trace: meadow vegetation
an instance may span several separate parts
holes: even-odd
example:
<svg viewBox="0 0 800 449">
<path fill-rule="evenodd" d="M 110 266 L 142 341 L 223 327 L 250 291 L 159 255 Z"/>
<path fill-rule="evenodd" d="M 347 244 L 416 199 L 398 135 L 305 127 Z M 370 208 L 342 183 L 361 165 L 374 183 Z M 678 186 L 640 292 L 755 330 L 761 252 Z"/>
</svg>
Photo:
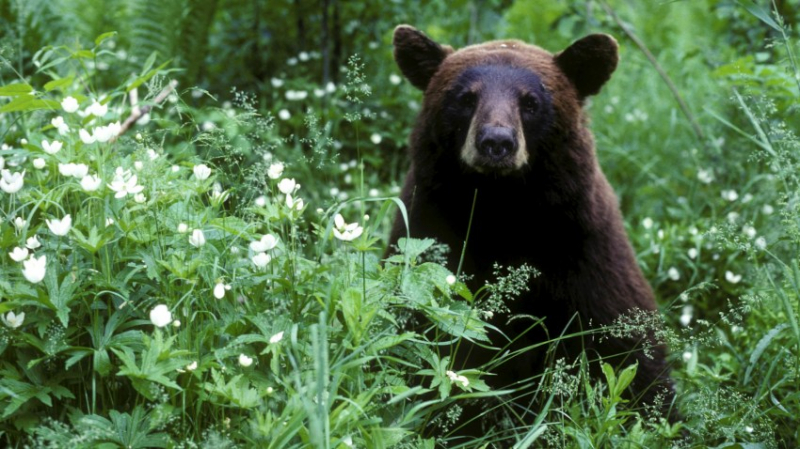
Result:
<svg viewBox="0 0 800 449">
<path fill-rule="evenodd" d="M 796 133 L 800 87 L 797 1 L 702 0 L 663 2 L 624 0 L 429 1 L 409 10 L 407 2 L 279 1 L 265 3 L 240 1 L 0 0 L 0 445 L 5 447 L 140 448 L 222 448 L 649 447 L 773 448 L 800 445 L 800 260 L 800 140 Z M 587 32 L 607 32 L 621 43 L 621 65 L 602 93 L 587 104 L 601 164 L 616 190 L 637 257 L 662 306 L 660 316 L 631 314 L 610 327 L 547 342 L 554 347 L 567 338 L 598 338 L 619 332 L 654 331 L 669 347 L 681 419 L 673 424 L 623 395 L 637 369 L 604 365 L 589 354 L 578 360 L 552 359 L 545 372 L 530 381 L 537 386 L 529 411 L 507 406 L 515 391 L 491 391 L 484 381 L 491 367 L 465 369 L 442 348 L 466 339 L 483 343 L 492 320 L 507 319 L 502 307 L 536 272 L 534 267 L 498 267 L 498 281 L 471 292 L 464 276 L 442 266 L 442 247 L 431 240 L 406 240 L 397 255 L 383 259 L 392 219 L 403 206 L 396 197 L 407 165 L 404 149 L 422 95 L 401 78 L 391 59 L 391 29 L 405 22 L 455 46 L 514 36 L 556 51 Z M 457 439 L 459 413 L 473 400 L 503 421 L 474 442 Z M 589 377 L 589 365 L 601 366 L 601 378 Z"/>
</svg>

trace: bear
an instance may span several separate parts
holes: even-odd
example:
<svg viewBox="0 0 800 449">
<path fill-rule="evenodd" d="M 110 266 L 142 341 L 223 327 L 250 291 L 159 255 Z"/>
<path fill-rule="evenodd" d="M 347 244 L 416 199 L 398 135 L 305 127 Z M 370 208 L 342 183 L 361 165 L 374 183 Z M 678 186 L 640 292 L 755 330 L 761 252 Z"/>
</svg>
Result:
<svg viewBox="0 0 800 449">
<path fill-rule="evenodd" d="M 491 335 L 494 346 L 523 352 L 505 365 L 497 366 L 486 381 L 493 389 L 514 388 L 542 373 L 546 357 L 541 351 L 520 351 L 571 331 L 610 325 L 622 315 L 640 312 L 658 314 L 653 293 L 636 260 L 626 232 L 617 199 L 599 165 L 584 106 L 587 98 L 598 93 L 618 66 L 617 40 L 606 34 L 589 34 L 556 54 L 518 40 L 491 41 L 456 49 L 436 42 L 410 25 L 399 25 L 393 33 L 394 59 L 405 78 L 424 93 L 422 105 L 409 139 L 410 166 L 400 196 L 407 209 L 408 225 L 398 211 L 388 242 L 395 247 L 401 237 L 432 238 L 448 246 L 447 267 L 468 275 L 473 290 L 494 279 L 497 265 L 508 267 L 532 266 L 541 274 L 528 280 L 526 291 L 506 304 L 509 316 L 488 319 L 497 331 Z M 674 391 L 664 345 L 656 341 L 652 332 L 592 338 L 560 347 L 571 362 L 584 351 L 620 365 L 639 364 L 629 396 L 646 404 L 662 404 L 662 412 L 674 418 Z M 496 358 L 499 352 L 477 345 L 464 345 L 458 352 L 460 367 L 476 368 Z M 542 317 L 546 326 L 531 330 L 531 320 L 507 318 L 513 316 Z"/>
</svg>

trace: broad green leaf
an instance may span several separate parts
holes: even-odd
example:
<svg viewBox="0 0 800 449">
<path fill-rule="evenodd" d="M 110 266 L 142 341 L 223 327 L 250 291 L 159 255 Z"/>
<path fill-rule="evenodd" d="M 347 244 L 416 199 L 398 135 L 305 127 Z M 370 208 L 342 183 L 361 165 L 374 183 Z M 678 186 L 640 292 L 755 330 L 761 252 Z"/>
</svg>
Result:
<svg viewBox="0 0 800 449">
<path fill-rule="evenodd" d="M 53 90 L 69 86 L 73 83 L 74 77 L 71 76 L 53 80 L 45 84 L 44 87 L 45 91 L 49 92 Z"/>
<path fill-rule="evenodd" d="M 22 95 L 29 94 L 34 90 L 30 85 L 21 83 L 17 83 L 15 84 L 11 84 L 4 86 L 0 86 L 0 96 L 18 96 Z"/>
<path fill-rule="evenodd" d="M 43 100 L 35 98 L 34 96 L 27 95 L 18 97 L 0 108 L 0 113 L 16 112 L 33 111 L 33 110 L 46 109 L 56 110 L 60 108 L 60 103 L 52 100 Z"/>
</svg>

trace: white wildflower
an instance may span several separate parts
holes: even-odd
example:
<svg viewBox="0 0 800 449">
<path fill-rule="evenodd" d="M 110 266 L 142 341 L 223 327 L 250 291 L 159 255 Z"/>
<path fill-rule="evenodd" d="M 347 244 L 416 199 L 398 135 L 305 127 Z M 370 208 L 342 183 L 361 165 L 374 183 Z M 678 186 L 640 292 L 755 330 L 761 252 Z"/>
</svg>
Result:
<svg viewBox="0 0 800 449">
<path fill-rule="evenodd" d="M 26 242 L 25 246 L 29 249 L 33 250 L 38 248 L 42 246 L 38 239 L 36 235 L 34 235 L 26 240 Z"/>
<path fill-rule="evenodd" d="M 28 258 L 29 252 L 27 248 L 15 247 L 12 252 L 9 253 L 10 258 L 16 262 L 21 262 Z"/>
<path fill-rule="evenodd" d="M 267 254 L 262 252 L 255 255 L 251 259 L 253 263 L 256 267 L 260 269 L 264 269 L 268 265 L 271 260 L 271 256 Z"/>
<path fill-rule="evenodd" d="M 65 112 L 70 113 L 74 113 L 79 109 L 79 105 L 77 100 L 70 95 L 62 100 L 61 105 Z"/>
<path fill-rule="evenodd" d="M 3 169 L 0 173 L 2 174 L 2 178 L 0 180 L 0 189 L 7 193 L 12 194 L 16 193 L 23 187 L 24 183 L 24 179 L 25 171 L 15 173 L 11 173 L 9 170 Z"/>
<path fill-rule="evenodd" d="M 59 152 L 63 148 L 63 143 L 57 140 L 50 142 L 46 140 L 42 140 L 41 144 L 44 151 L 48 154 L 53 155 Z"/>
<path fill-rule="evenodd" d="M 280 342 L 283 338 L 284 332 L 282 331 L 270 337 L 269 342 L 270 344 L 274 344 Z"/>
<path fill-rule="evenodd" d="M 30 282 L 35 284 L 41 282 L 45 276 L 46 268 L 46 256 L 44 254 L 38 258 L 32 256 L 23 262 L 23 268 L 22 272 L 24 277 Z"/>
<path fill-rule="evenodd" d="M 268 170 L 267 174 L 270 179 L 276 179 L 280 178 L 284 170 L 284 164 L 279 162 L 271 164 Z"/>
<path fill-rule="evenodd" d="M 58 236 L 64 236 L 68 233 L 71 228 L 71 217 L 69 213 L 61 219 L 46 220 L 47 225 L 50 230 L 54 234 Z"/>
<path fill-rule="evenodd" d="M 240 354 L 238 361 L 241 366 L 246 368 L 247 367 L 251 366 L 253 362 L 253 358 L 250 357 L 244 354 Z"/>
<path fill-rule="evenodd" d="M 208 179 L 211 174 L 211 169 L 204 164 L 194 165 L 193 170 L 194 175 L 199 181 L 203 181 Z"/>
<path fill-rule="evenodd" d="M 300 188 L 300 187 L 293 178 L 284 178 L 279 182 L 277 186 L 280 192 L 284 194 L 291 194 Z"/>
<path fill-rule="evenodd" d="M 25 313 L 23 312 L 16 314 L 12 311 L 10 311 L 4 316 L 0 315 L 4 324 L 11 329 L 15 329 L 19 327 L 23 324 L 25 317 Z"/>
<path fill-rule="evenodd" d="M 96 175 L 88 175 L 81 178 L 80 184 L 83 190 L 87 192 L 93 192 L 99 189 L 102 185 L 102 180 Z"/>
<path fill-rule="evenodd" d="M 351 223 L 349 224 L 345 222 L 341 214 L 337 214 L 334 218 L 334 222 L 335 226 L 333 231 L 336 238 L 343 241 L 351 241 L 359 237 L 363 232 L 363 228 L 357 223 Z"/>
<path fill-rule="evenodd" d="M 742 275 L 737 275 L 730 271 L 726 271 L 725 276 L 726 281 L 731 282 L 729 283 L 735 284 L 741 281 L 742 277 Z"/>
<path fill-rule="evenodd" d="M 203 246 L 206 242 L 205 237 L 203 231 L 199 229 L 195 229 L 192 234 L 189 238 L 189 243 L 193 246 L 199 248 Z"/>
<path fill-rule="evenodd" d="M 32 161 L 34 168 L 41 170 L 41 169 L 45 168 L 46 164 L 45 160 L 41 158 L 36 158 Z"/>
<path fill-rule="evenodd" d="M 167 306 L 163 304 L 159 304 L 153 308 L 150 312 L 149 317 L 153 325 L 157 327 L 162 328 L 166 326 L 172 322 L 172 315 Z"/>
<path fill-rule="evenodd" d="M 264 252 L 271 250 L 277 246 L 278 240 L 273 234 L 267 234 L 263 235 L 261 239 L 250 243 L 250 247 L 253 251 L 257 253 Z"/>
</svg>

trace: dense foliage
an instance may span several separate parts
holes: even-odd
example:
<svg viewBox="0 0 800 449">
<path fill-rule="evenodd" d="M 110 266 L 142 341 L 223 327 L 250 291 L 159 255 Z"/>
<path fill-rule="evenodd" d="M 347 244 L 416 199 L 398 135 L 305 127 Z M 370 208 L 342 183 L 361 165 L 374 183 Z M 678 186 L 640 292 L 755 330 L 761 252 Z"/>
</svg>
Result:
<svg viewBox="0 0 800 449">
<path fill-rule="evenodd" d="M 631 0 L 506 1 L 352 2 L 338 0 L 246 1 L 0 0 L 0 442 L 5 447 L 554 447 L 794 447 L 800 444 L 800 318 L 800 142 L 796 133 L 800 77 L 796 51 L 797 0 L 640 2 Z M 664 317 L 631 316 L 598 333 L 656 329 L 670 348 L 682 420 L 672 424 L 624 399 L 636 367 L 616 368 L 595 360 L 554 360 L 540 377 L 531 413 L 521 414 L 505 406 L 509 392 L 490 391 L 482 369 L 462 367 L 444 348 L 463 339 L 486 342 L 486 327 L 504 317 L 501 306 L 535 273 L 535 267 L 502 267 L 497 282 L 470 292 L 463 276 L 440 265 L 442 248 L 430 240 L 404 240 L 399 254 L 383 260 L 389 225 L 402 204 L 395 198 L 406 166 L 404 147 L 421 96 L 398 73 L 391 59 L 391 29 L 407 22 L 456 47 L 498 37 L 516 37 L 556 51 L 584 33 L 607 32 L 620 40 L 622 63 L 605 90 L 588 105 L 601 163 L 618 194 L 638 258 L 659 299 Z M 468 401 L 479 401 L 503 422 L 477 441 L 456 440 L 459 412 Z M 601 365 L 602 377 L 588 377 L 589 365 Z"/>
</svg>

